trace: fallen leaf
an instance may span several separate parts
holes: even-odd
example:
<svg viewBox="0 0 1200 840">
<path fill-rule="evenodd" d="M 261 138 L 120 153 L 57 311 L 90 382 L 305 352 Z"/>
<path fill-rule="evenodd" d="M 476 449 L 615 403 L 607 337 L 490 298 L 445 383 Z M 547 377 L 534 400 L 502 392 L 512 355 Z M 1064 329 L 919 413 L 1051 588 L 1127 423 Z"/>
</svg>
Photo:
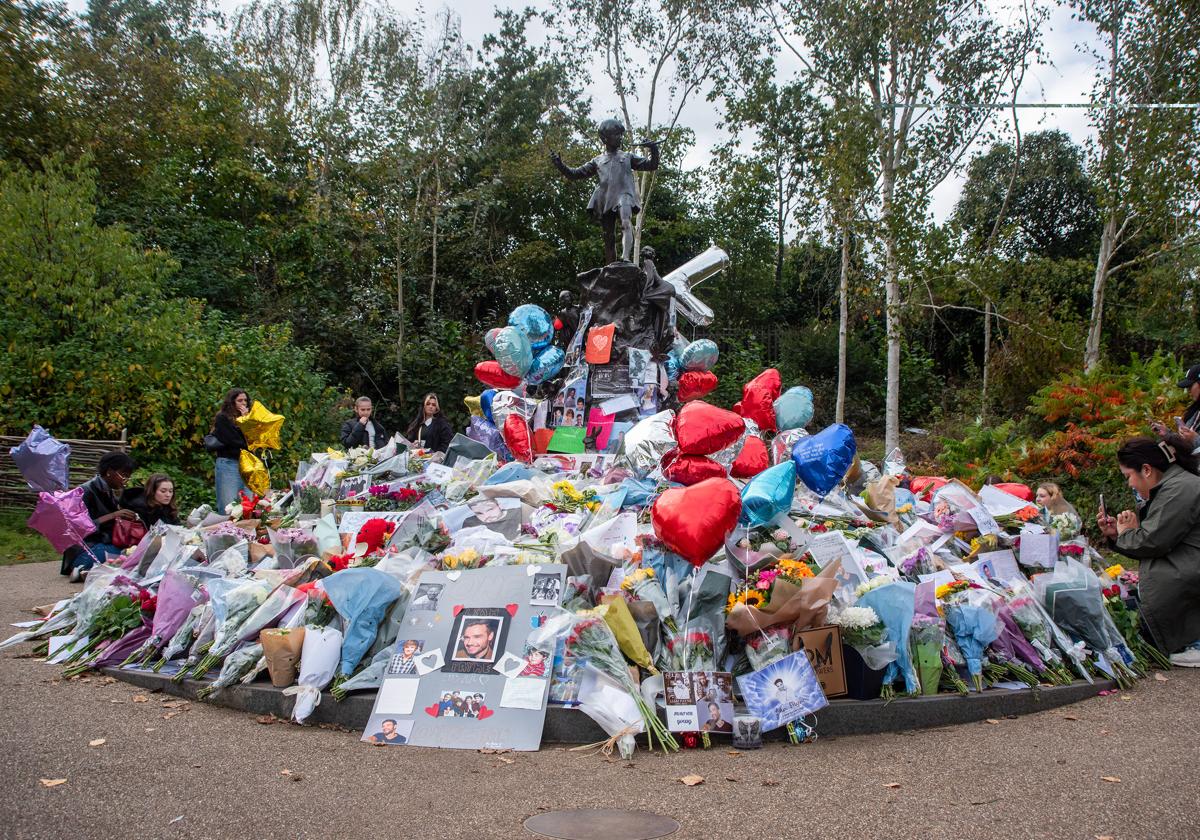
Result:
<svg viewBox="0 0 1200 840">
<path fill-rule="evenodd" d="M 885 783 L 883 786 L 890 789 L 897 789 L 901 787 L 901 783 L 896 783 Z"/>
<path fill-rule="evenodd" d="M 106 676 L 99 682 L 103 685 L 108 685 L 112 684 L 116 682 L 115 678 L 110 676 Z"/>
<path fill-rule="evenodd" d="M 184 815 L 180 815 L 170 821 L 169 821 L 168 825 L 176 823 L 181 821 L 184 819 Z"/>
<path fill-rule="evenodd" d="M 498 755 L 511 752 L 513 750 L 506 748 L 482 748 L 477 751 L 481 754 L 494 754 Z"/>
<path fill-rule="evenodd" d="M 43 778 L 39 780 L 43 787 L 51 788 L 59 786 L 67 783 L 67 779 L 63 778 L 59 779 L 49 779 Z"/>
<path fill-rule="evenodd" d="M 1064 719 L 1070 721 L 1077 721 L 1079 720 L 1076 716 L 1070 715 L 1064 715 Z"/>
<path fill-rule="evenodd" d="M 300 774 L 296 774 L 291 777 L 292 782 L 298 782 L 302 780 L 303 776 Z"/>
<path fill-rule="evenodd" d="M 89 741 L 89 747 L 98 747 L 103 745 L 107 742 L 105 738 L 97 738 Z"/>
<path fill-rule="evenodd" d="M 737 757 L 742 755 L 742 752 L 738 750 L 728 750 L 725 754 L 732 756 Z"/>
<path fill-rule="evenodd" d="M 189 701 L 184 699 L 166 699 L 160 702 L 163 707 L 170 708 L 184 707 L 189 705 Z"/>
<path fill-rule="evenodd" d="M 1094 835 L 1095 840 L 1115 840 L 1114 836 L 1106 835 Z"/>
<path fill-rule="evenodd" d="M 1121 778 L 1114 776 L 1101 776 L 1102 780 L 1111 783 L 1121 783 Z"/>
<path fill-rule="evenodd" d="M 735 777 L 729 776 L 728 776 L 724 779 L 729 782 L 739 782 L 739 779 Z"/>
<path fill-rule="evenodd" d="M 148 698 L 143 695 L 139 694 L 132 697 L 132 702 L 137 703 L 144 703 L 148 702 Z"/>
<path fill-rule="evenodd" d="M 988 724 L 997 725 L 1001 722 L 997 719 L 994 719 L 990 718 L 985 721 Z"/>
<path fill-rule="evenodd" d="M 291 776 L 292 774 L 290 770 L 288 769 L 284 769 L 280 771 L 280 775 L 283 776 Z"/>
<path fill-rule="evenodd" d="M 169 720 L 174 717 L 181 713 L 178 711 L 170 711 L 160 716 L 165 720 Z"/>
<path fill-rule="evenodd" d="M 773 787 L 778 786 L 782 783 L 776 780 L 763 780 L 761 783 L 762 786 L 767 787 Z"/>
<path fill-rule="evenodd" d="M 515 759 L 504 757 L 499 757 L 499 761 L 504 764 L 509 765 L 515 763 Z M 495 766 L 500 766 L 499 764 Z"/>
<path fill-rule="evenodd" d="M 694 774 L 690 774 L 679 779 L 680 782 L 688 786 L 696 786 L 704 783 L 705 781 L 704 777 Z"/>
<path fill-rule="evenodd" d="M 277 722 L 277 718 L 273 714 L 259 715 L 255 719 L 258 724 L 268 725 Z"/>
<path fill-rule="evenodd" d="M 1129 695 L 1121 695 L 1121 696 L 1120 700 L 1127 701 L 1131 700 L 1131 696 Z"/>
<path fill-rule="evenodd" d="M 115 704 L 119 704 L 123 703 L 123 700 L 117 699 L 110 699 L 109 703 Z"/>
<path fill-rule="evenodd" d="M 148 733 L 156 731 L 154 727 L 146 727 L 144 731 Z"/>
<path fill-rule="evenodd" d="M 1155 672 L 1154 679 L 1159 682 L 1167 682 L 1168 678 L 1160 672 Z"/>
</svg>

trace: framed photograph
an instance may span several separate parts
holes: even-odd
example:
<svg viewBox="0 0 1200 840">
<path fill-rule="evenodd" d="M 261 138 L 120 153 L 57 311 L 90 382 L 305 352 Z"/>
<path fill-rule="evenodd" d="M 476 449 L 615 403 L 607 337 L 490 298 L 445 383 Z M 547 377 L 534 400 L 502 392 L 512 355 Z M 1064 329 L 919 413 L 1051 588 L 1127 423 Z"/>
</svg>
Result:
<svg viewBox="0 0 1200 840">
<path fill-rule="evenodd" d="M 538 573 L 534 575 L 530 604 L 537 606 L 557 606 L 561 605 L 562 587 L 562 580 L 559 574 L 551 573 Z"/>
<path fill-rule="evenodd" d="M 445 584 L 425 583 L 420 583 L 417 588 L 408 609 L 419 611 L 437 611 L 440 597 Z"/>
<path fill-rule="evenodd" d="M 502 608 L 492 608 L 472 609 L 466 608 L 457 613 L 452 626 L 450 654 L 443 669 L 448 672 L 469 673 L 494 673 L 493 665 L 499 660 L 505 651 L 510 619 L 508 611 Z"/>
</svg>

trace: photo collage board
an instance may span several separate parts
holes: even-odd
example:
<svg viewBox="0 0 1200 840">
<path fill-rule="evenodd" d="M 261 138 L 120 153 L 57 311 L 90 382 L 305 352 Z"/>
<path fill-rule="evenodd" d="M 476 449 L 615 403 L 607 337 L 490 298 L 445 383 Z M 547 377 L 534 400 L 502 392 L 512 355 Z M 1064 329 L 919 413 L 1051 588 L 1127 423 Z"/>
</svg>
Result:
<svg viewBox="0 0 1200 840">
<path fill-rule="evenodd" d="M 373 744 L 532 751 L 540 747 L 554 652 L 529 645 L 526 639 L 549 618 L 559 612 L 567 568 L 563 564 L 486 567 L 467 571 L 427 571 L 422 574 L 403 618 L 393 657 L 388 665 L 362 740 Z"/>
</svg>

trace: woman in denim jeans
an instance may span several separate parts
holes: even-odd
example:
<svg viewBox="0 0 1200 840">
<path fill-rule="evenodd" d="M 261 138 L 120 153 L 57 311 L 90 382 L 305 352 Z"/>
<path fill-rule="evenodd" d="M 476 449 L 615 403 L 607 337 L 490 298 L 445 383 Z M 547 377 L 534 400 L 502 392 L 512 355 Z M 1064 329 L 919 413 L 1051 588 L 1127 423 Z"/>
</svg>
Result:
<svg viewBox="0 0 1200 840">
<path fill-rule="evenodd" d="M 246 438 L 235 420 L 249 411 L 249 401 L 247 393 L 243 389 L 232 388 L 226 394 L 219 411 L 214 418 L 212 433 L 221 443 L 221 447 L 213 452 L 215 456 L 215 472 L 216 513 L 224 513 L 229 505 L 238 500 L 240 492 L 251 493 L 242 478 L 239 467 L 240 452 L 248 447 Z"/>
</svg>

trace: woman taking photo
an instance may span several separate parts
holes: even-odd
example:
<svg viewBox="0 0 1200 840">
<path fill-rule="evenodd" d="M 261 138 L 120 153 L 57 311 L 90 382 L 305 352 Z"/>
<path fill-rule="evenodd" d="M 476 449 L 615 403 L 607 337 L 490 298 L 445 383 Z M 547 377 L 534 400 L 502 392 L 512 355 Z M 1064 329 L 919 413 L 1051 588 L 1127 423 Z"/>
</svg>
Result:
<svg viewBox="0 0 1200 840">
<path fill-rule="evenodd" d="M 440 411 L 440 404 L 436 394 L 430 393 L 423 398 L 421 409 L 407 431 L 407 437 L 419 448 L 445 453 L 455 433 L 449 422 Z"/>
<path fill-rule="evenodd" d="M 131 488 L 121 497 L 122 504 L 135 512 L 148 530 L 160 521 L 170 525 L 180 525 L 180 520 L 175 497 L 174 483 L 170 476 L 163 473 L 155 473 L 150 476 L 143 487 Z"/>
<path fill-rule="evenodd" d="M 1126 509 L 1113 518 L 1102 509 L 1097 515 L 1097 524 L 1119 553 L 1140 561 L 1138 592 L 1144 634 L 1179 667 L 1200 667 L 1200 480 L 1196 458 L 1187 442 L 1173 434 L 1160 441 L 1140 437 L 1126 442 L 1117 452 L 1118 465 L 1129 486 L 1144 501 L 1136 513 Z"/>
<path fill-rule="evenodd" d="M 247 393 L 243 389 L 233 388 L 228 391 L 214 420 L 211 435 L 215 440 L 215 446 L 208 447 L 215 457 L 214 476 L 215 480 L 216 512 L 224 513 L 229 505 L 237 501 L 240 492 L 250 493 L 241 476 L 239 465 L 240 452 L 248 447 L 245 435 L 235 421 L 239 417 L 248 413 L 250 404 Z"/>
</svg>

